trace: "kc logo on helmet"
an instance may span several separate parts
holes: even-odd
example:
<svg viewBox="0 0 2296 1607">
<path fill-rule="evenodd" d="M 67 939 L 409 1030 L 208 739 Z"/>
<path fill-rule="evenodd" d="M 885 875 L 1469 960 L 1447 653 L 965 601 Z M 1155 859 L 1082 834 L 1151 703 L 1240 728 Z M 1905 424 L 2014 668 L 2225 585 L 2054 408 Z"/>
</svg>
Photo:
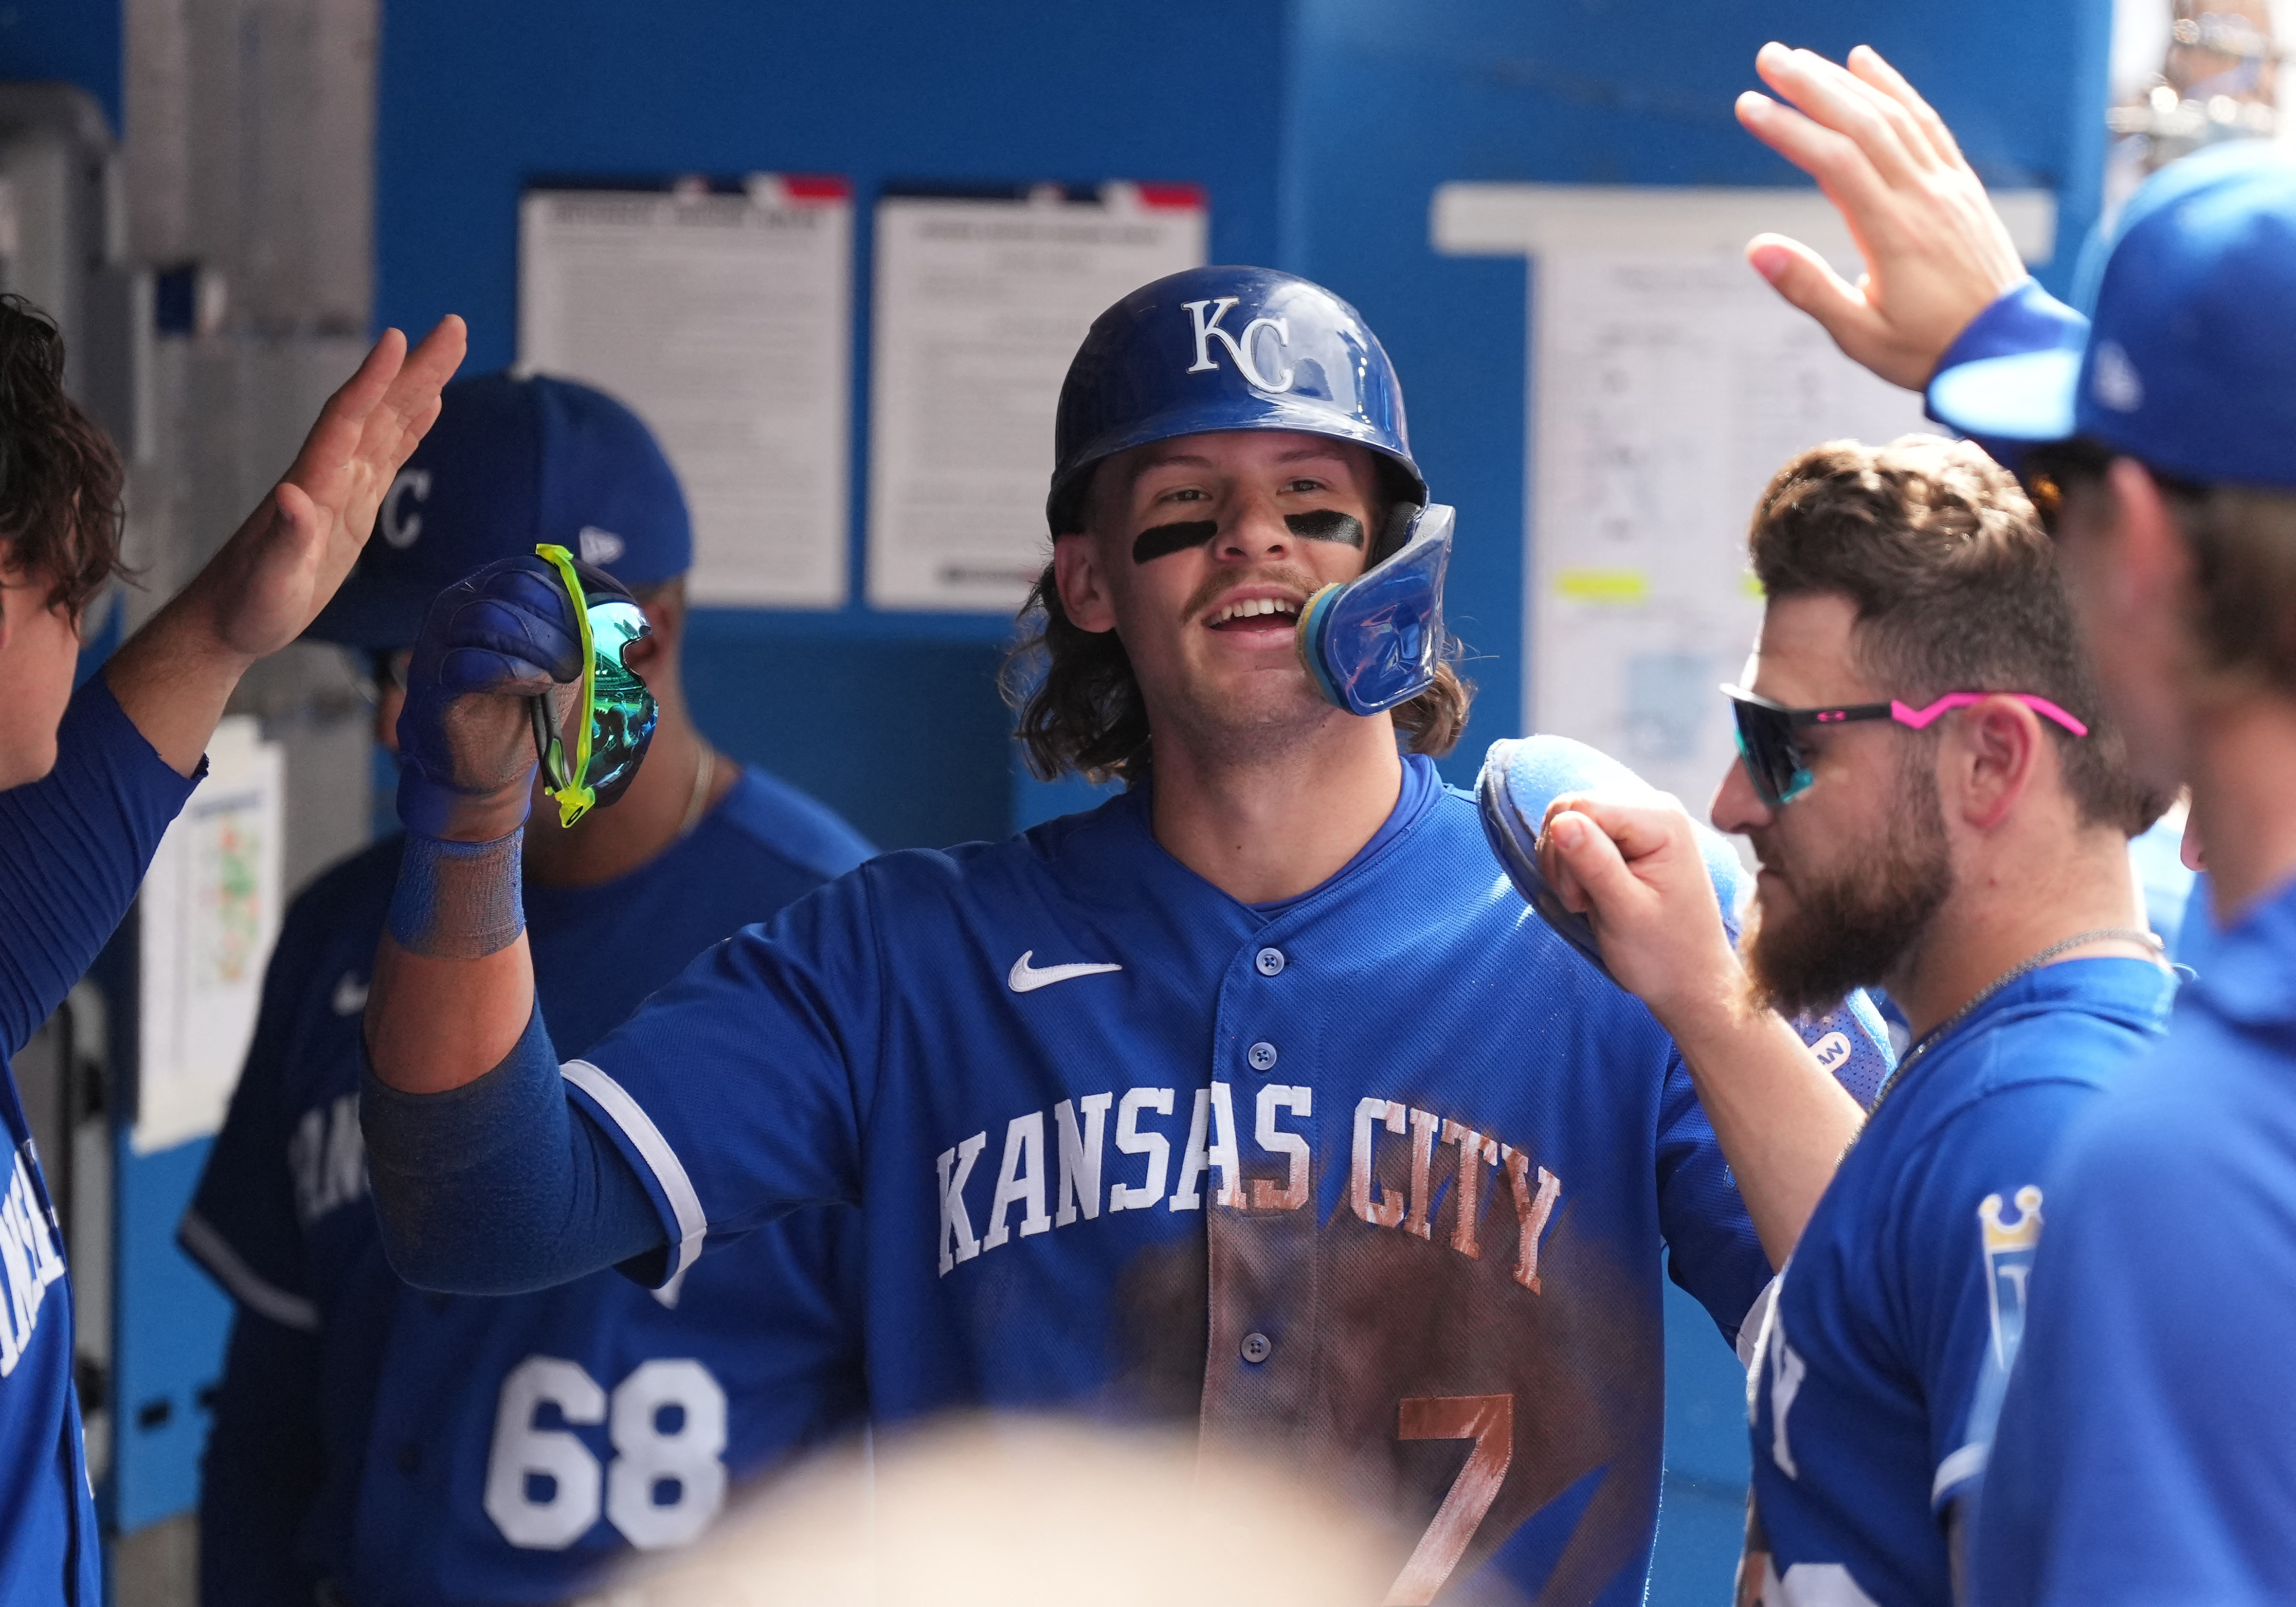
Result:
<svg viewBox="0 0 2296 1607">
<path fill-rule="evenodd" d="M 1223 318 L 1239 303 L 1237 297 L 1223 297 L 1214 300 L 1201 300 L 1182 305 L 1193 318 L 1195 361 L 1186 372 L 1190 373 L 1214 371 L 1218 367 L 1211 352 L 1211 342 L 1216 340 L 1224 345 L 1237 371 L 1254 389 L 1276 394 L 1290 390 L 1294 378 L 1294 369 L 1287 365 L 1273 378 L 1262 373 L 1254 357 L 1260 331 L 1271 332 L 1278 348 L 1289 349 L 1288 318 L 1256 317 L 1244 325 L 1239 336 L 1221 327 Z"/>
</svg>

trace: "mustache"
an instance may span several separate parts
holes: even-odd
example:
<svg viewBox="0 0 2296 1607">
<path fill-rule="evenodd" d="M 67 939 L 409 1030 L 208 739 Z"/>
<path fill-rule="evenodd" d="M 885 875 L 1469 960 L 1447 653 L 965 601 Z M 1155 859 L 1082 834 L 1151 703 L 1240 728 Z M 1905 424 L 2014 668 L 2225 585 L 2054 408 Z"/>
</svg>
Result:
<svg viewBox="0 0 2296 1607">
<path fill-rule="evenodd" d="M 1323 582 L 1307 570 L 1283 563 L 1259 567 L 1244 572 L 1215 574 L 1201 584 L 1185 604 L 1183 619 L 1193 619 L 1210 608 L 1219 598 L 1242 586 L 1258 585 L 1295 589 L 1303 599 L 1320 589 Z"/>
</svg>

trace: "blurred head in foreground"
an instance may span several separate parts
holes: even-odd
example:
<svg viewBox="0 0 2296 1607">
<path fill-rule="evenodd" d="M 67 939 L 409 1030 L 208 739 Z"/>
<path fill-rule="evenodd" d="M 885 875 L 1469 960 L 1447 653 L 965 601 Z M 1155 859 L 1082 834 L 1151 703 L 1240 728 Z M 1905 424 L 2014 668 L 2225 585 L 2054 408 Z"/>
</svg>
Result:
<svg viewBox="0 0 2296 1607">
<path fill-rule="evenodd" d="M 1303 1492 L 1270 1464 L 1201 1449 L 1195 1437 L 1046 1418 L 964 1419 L 877 1439 L 873 1455 L 834 1455 L 777 1484 L 768 1496 L 724 1521 L 712 1537 L 661 1570 L 638 1569 L 601 1596 L 611 1607 L 1163 1607 L 1183 1601 L 1279 1602 L 1300 1607 L 1380 1603 L 1395 1570 L 1379 1525 L 1358 1522 Z"/>
</svg>

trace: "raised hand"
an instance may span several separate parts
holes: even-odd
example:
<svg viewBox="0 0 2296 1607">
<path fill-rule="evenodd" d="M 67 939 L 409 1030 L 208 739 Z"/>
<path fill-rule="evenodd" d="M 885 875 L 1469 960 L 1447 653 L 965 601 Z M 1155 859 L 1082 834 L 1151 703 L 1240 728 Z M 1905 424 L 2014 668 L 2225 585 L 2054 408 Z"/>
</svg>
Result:
<svg viewBox="0 0 2296 1607">
<path fill-rule="evenodd" d="M 250 663 L 293 642 L 340 586 L 370 535 L 381 496 L 438 414 L 440 390 L 462 360 L 466 337 L 462 319 L 449 315 L 410 356 L 399 331 L 386 331 L 351 379 L 329 400 L 285 477 L 193 580 L 106 663 L 104 678 L 122 709 L 163 760 L 185 775 L 193 774 L 230 697 Z"/>
<path fill-rule="evenodd" d="M 1944 351 L 1978 314 L 2028 276 L 2008 233 L 1943 120 L 1903 78 L 1868 45 L 1851 51 L 1846 69 L 1812 53 L 1771 43 L 1758 53 L 1757 70 L 1790 106 L 1750 90 L 1738 98 L 1735 114 L 1750 132 L 1809 174 L 1843 216 L 1866 267 L 1857 285 L 1849 284 L 1808 245 L 1775 234 L 1758 234 L 1745 250 L 1749 260 L 1787 300 L 1816 318 L 1848 356 L 1885 379 L 1913 390 L 1925 387 Z"/>
<path fill-rule="evenodd" d="M 399 331 L 386 331 L 352 377 L 329 399 L 287 472 L 193 585 L 211 606 L 217 635 L 227 647 L 250 659 L 274 652 L 296 638 L 339 588 L 370 537 L 381 499 L 439 413 L 440 390 L 462 361 L 467 338 L 462 319 L 450 315 L 410 354 Z"/>
</svg>

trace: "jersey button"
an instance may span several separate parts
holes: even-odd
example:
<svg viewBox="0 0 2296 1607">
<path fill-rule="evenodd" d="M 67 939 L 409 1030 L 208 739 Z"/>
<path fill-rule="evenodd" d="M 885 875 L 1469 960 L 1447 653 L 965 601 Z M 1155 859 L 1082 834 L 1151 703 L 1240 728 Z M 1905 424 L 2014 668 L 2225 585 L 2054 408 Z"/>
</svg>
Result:
<svg viewBox="0 0 2296 1607">
<path fill-rule="evenodd" d="M 1287 963 L 1286 957 L 1281 950 L 1274 947 L 1267 947 L 1260 949 L 1255 956 L 1255 965 L 1262 976 L 1273 977 L 1280 973 Z"/>
<path fill-rule="evenodd" d="M 1264 1333 L 1254 1332 L 1246 1335 L 1241 1344 L 1241 1354 L 1246 1362 L 1255 1365 L 1265 1363 L 1272 1354 L 1274 1347 L 1271 1340 Z"/>
<path fill-rule="evenodd" d="M 1254 1071 L 1264 1074 L 1273 1069 L 1278 1059 L 1278 1051 L 1273 1044 L 1263 1040 L 1253 1044 L 1247 1052 L 1247 1062 Z"/>
</svg>

